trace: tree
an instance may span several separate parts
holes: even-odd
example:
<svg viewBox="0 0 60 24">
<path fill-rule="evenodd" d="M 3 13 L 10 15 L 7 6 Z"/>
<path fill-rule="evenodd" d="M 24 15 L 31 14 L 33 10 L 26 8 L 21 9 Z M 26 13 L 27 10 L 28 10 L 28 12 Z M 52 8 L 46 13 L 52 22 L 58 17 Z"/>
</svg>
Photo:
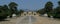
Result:
<svg viewBox="0 0 60 24">
<path fill-rule="evenodd" d="M 18 6 L 15 2 L 11 2 L 9 5 L 10 11 L 11 13 L 10 18 L 12 18 L 12 14 L 15 13 L 16 13 L 17 9 L 17 5 Z"/>
<path fill-rule="evenodd" d="M 58 5 L 60 6 L 60 1 L 58 1 Z"/>
<path fill-rule="evenodd" d="M 5 11 L 5 12 L 7 15 L 7 17 L 9 13 L 8 12 L 9 10 L 7 5 L 4 5 L 3 8 Z"/>
<path fill-rule="evenodd" d="M 21 9 L 20 12 L 19 10 L 20 15 L 25 11 Z"/>
<path fill-rule="evenodd" d="M 60 18 L 60 1 L 58 1 L 58 6 L 55 10 L 55 14 L 54 18 Z"/>
<path fill-rule="evenodd" d="M 53 3 L 49 1 L 49 3 L 48 1 L 45 5 L 45 7 L 48 17 L 50 17 L 51 11 L 52 13 Z"/>
<path fill-rule="evenodd" d="M 0 20 L 7 18 L 8 14 L 8 6 L 6 5 L 2 5 L 4 6 L 0 6 Z"/>
<path fill-rule="evenodd" d="M 39 9 L 37 12 L 37 13 L 42 14 L 46 13 L 45 9 L 43 8 L 44 9 Z"/>
</svg>

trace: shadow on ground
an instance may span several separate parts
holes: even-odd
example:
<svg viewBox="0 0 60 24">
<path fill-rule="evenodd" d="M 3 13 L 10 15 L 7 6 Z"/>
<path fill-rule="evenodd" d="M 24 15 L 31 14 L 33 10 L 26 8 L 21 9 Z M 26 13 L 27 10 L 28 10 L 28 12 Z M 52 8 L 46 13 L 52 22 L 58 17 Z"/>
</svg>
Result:
<svg viewBox="0 0 60 24">
<path fill-rule="evenodd" d="M 0 20 L 0 22 L 5 21 L 9 21 L 11 20 L 7 20 L 3 19 L 5 20 Z"/>
</svg>

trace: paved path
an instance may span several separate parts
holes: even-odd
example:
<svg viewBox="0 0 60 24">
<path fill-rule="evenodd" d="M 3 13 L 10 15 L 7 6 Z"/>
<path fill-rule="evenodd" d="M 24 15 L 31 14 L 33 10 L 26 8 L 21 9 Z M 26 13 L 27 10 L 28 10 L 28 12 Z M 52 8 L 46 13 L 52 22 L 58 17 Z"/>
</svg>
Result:
<svg viewBox="0 0 60 24">
<path fill-rule="evenodd" d="M 26 16 L 25 18 L 21 19 L 22 20 L 17 23 L 20 24 L 60 24 L 60 20 L 59 19 L 55 19 L 46 17 L 36 16 Z"/>
<path fill-rule="evenodd" d="M 60 20 L 59 19 L 55 19 L 46 17 L 36 16 L 24 16 L 22 17 L 21 17 L 9 19 L 9 21 L 6 21 L 0 22 L 0 24 L 60 24 Z"/>
<path fill-rule="evenodd" d="M 60 20 L 59 19 L 55 19 L 46 17 L 36 16 L 33 17 L 37 18 L 37 21 L 32 24 L 60 24 Z"/>
<path fill-rule="evenodd" d="M 24 17 L 20 20 L 16 23 L 18 24 L 31 24 L 36 21 L 36 18 L 32 16 L 27 16 L 25 17 Z"/>
</svg>

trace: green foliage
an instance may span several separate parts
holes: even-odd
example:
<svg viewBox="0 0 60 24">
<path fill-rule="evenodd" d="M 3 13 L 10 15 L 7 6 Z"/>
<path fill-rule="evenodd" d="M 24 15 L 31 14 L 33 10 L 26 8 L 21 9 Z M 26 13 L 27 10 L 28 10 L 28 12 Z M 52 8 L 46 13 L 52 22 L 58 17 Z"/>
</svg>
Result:
<svg viewBox="0 0 60 24">
<path fill-rule="evenodd" d="M 19 12 L 21 15 L 24 11 L 25 10 L 20 10 Z"/>
<path fill-rule="evenodd" d="M 60 18 L 60 1 L 58 2 L 59 6 L 55 9 L 55 14 L 54 18 Z"/>
<path fill-rule="evenodd" d="M 12 18 L 12 14 L 14 13 L 17 14 L 17 6 L 19 5 L 14 2 L 12 2 L 7 6 L 9 6 L 11 14 L 10 13 L 10 18 Z"/>
<path fill-rule="evenodd" d="M 60 1 L 58 1 L 59 6 L 60 5 Z"/>
<path fill-rule="evenodd" d="M 46 11 L 48 15 L 49 18 L 51 14 L 52 10 L 53 11 L 52 7 L 53 9 L 53 3 L 49 1 L 49 2 L 46 3 L 45 6 Z"/>
<path fill-rule="evenodd" d="M 0 6 L 0 20 L 7 18 L 8 14 L 8 6 L 6 5 L 2 5 L 4 6 Z"/>
<path fill-rule="evenodd" d="M 15 2 L 11 2 L 8 7 L 7 5 L 0 6 L 0 20 L 3 19 L 7 18 L 7 16 L 13 17 L 12 16 L 13 13 L 17 14 L 17 6 L 18 6 Z"/>
<path fill-rule="evenodd" d="M 43 8 L 44 9 L 39 9 L 37 12 L 37 13 L 42 14 L 46 13 L 45 9 Z"/>
<path fill-rule="evenodd" d="M 13 8 L 17 6 L 18 6 L 15 2 L 11 2 L 9 5 L 10 9 L 12 6 Z"/>
<path fill-rule="evenodd" d="M 12 13 L 16 13 L 17 11 L 17 6 L 18 6 L 15 2 L 11 2 L 9 5 L 9 7 Z"/>
</svg>

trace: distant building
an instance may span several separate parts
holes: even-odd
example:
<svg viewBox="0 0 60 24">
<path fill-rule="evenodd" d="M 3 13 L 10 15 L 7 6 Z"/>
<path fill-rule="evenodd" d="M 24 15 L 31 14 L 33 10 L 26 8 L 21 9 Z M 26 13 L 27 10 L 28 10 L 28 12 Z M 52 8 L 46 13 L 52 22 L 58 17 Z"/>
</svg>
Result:
<svg viewBox="0 0 60 24">
<path fill-rule="evenodd" d="M 20 15 L 23 16 L 36 16 L 40 15 L 36 12 L 32 11 L 28 11 L 24 12 Z"/>
</svg>

